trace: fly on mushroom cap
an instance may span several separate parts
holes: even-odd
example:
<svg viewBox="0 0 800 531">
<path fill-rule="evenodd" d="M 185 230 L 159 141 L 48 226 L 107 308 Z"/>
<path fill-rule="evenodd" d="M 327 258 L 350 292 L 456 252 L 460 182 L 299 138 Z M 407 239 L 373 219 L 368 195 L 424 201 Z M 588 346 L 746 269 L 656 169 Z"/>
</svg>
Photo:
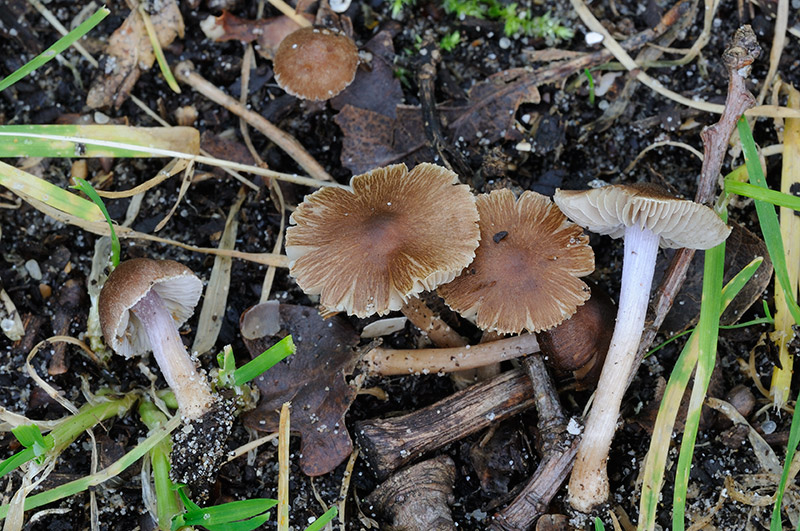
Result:
<svg viewBox="0 0 800 531">
<path fill-rule="evenodd" d="M 531 191 L 524 192 L 517 201 L 509 189 L 501 189 L 478 197 L 477 206 L 480 218 L 481 243 L 476 252 L 476 258 L 461 275 L 451 282 L 438 288 L 438 292 L 449 306 L 468 318 L 475 317 L 477 326 L 483 329 L 504 333 L 535 332 L 553 327 L 572 315 L 590 297 L 590 290 L 580 278 L 594 271 L 594 255 L 581 228 L 568 220 L 547 197 Z"/>
<path fill-rule="evenodd" d="M 159 295 L 175 323 L 175 328 L 179 327 L 191 316 L 203 290 L 202 281 L 187 267 L 177 262 L 169 260 L 158 261 L 146 258 L 138 258 L 121 262 L 103 286 L 102 295 L 99 301 L 99 313 L 102 331 L 110 347 L 119 354 L 129 357 L 151 351 L 150 342 L 144 329 L 139 324 L 138 318 L 130 311 L 147 293 L 151 289 Z"/>
<path fill-rule="evenodd" d="M 619 238 L 624 234 L 626 227 L 636 225 L 660 235 L 660 247 L 665 248 L 681 248 L 708 249 L 717 245 L 727 237 L 731 229 L 710 209 L 695 202 L 676 198 L 657 185 L 645 183 L 626 185 L 611 185 L 595 189 L 570 191 L 557 190 L 554 197 L 555 202 L 563 212 L 575 222 L 593 232 Z"/>
<path fill-rule="evenodd" d="M 332 187 L 321 189 L 305 198 L 292 215 L 286 237 L 286 253 L 290 260 L 290 273 L 307 294 L 320 294 L 320 304 L 326 309 L 345 312 L 362 317 L 397 310 L 412 296 L 451 280 L 473 260 L 480 236 L 475 199 L 466 185 L 460 185 L 456 174 L 440 166 L 424 163 L 409 172 L 404 164 L 380 168 L 351 179 L 352 192 Z"/>
<path fill-rule="evenodd" d="M 353 81 L 359 63 L 358 50 L 354 42 L 348 36 L 326 28 L 304 27 L 293 32 L 282 40 L 276 52 L 274 60 L 274 72 L 276 81 L 286 92 L 302 99 L 317 100 L 327 100 L 337 95 Z"/>
</svg>

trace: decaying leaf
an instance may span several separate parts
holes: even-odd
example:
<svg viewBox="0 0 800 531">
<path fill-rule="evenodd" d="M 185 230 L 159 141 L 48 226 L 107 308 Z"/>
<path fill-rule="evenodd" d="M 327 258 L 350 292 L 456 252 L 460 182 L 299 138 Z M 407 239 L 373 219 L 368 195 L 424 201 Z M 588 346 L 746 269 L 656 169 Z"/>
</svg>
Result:
<svg viewBox="0 0 800 531">
<path fill-rule="evenodd" d="M 152 67 L 155 57 L 142 17 L 137 10 L 132 10 L 124 22 L 110 37 L 101 65 L 101 75 L 94 80 L 87 96 L 87 105 L 92 108 L 113 107 L 119 108 L 129 95 L 141 73 Z M 157 12 L 151 12 L 150 17 L 161 47 L 166 47 L 177 37 L 184 37 L 184 23 L 176 0 L 164 0 L 158 4 L 160 8 Z"/>
<path fill-rule="evenodd" d="M 396 105 L 396 118 L 375 111 L 362 108 L 360 104 L 344 105 L 335 120 L 344 133 L 341 163 L 355 174 L 363 173 L 377 167 L 404 161 L 409 167 L 433 159 L 434 154 L 429 148 L 423 125 L 421 109 L 414 106 Z M 513 69 L 495 74 L 471 89 L 468 101 L 462 105 L 443 105 L 438 107 L 444 122 L 449 124 L 450 136 L 469 144 L 475 144 L 482 140 L 493 142 L 503 139 L 513 139 L 516 131 L 513 125 L 517 108 L 524 102 L 538 103 L 539 99 L 538 89 L 522 69 Z"/>
<path fill-rule="evenodd" d="M 250 20 L 238 17 L 224 10 L 221 15 L 217 17 L 210 16 L 201 23 L 201 28 L 206 36 L 218 42 L 233 40 L 237 40 L 244 43 L 257 42 L 258 46 L 256 50 L 262 56 L 270 60 L 274 57 L 276 49 L 285 36 L 301 27 L 290 18 L 284 15 L 265 19 Z M 314 20 L 313 15 L 305 14 L 304 16 L 310 21 Z"/>
<path fill-rule="evenodd" d="M 420 163 L 433 160 L 434 153 L 429 147 L 422 124 L 422 115 L 419 108 L 404 105 L 396 106 L 397 117 L 394 119 L 374 111 L 359 108 L 346 104 L 334 119 L 344 133 L 341 163 L 355 174 L 361 174 L 376 168 L 402 162 L 411 168 Z"/>
<path fill-rule="evenodd" d="M 302 438 L 299 463 L 304 473 L 312 477 L 328 473 L 348 457 L 352 450 L 352 443 L 344 422 L 344 416 L 356 395 L 356 390 L 345 381 L 345 376 L 352 372 L 359 358 L 353 348 L 360 338 L 345 318 L 337 315 L 324 320 L 314 308 L 282 304 L 280 308 L 281 332 L 275 336 L 245 342 L 252 356 L 256 356 L 288 333 L 292 335 L 297 351 L 256 380 L 261 396 L 258 407 L 244 415 L 244 425 L 260 431 L 275 432 L 278 428 L 280 407 L 285 402 L 292 402 L 291 423 L 293 432 L 298 432 Z"/>
<path fill-rule="evenodd" d="M 393 67 L 395 55 L 391 33 L 385 30 L 379 32 L 369 40 L 363 49 L 373 55 L 369 68 L 360 68 L 357 72 L 354 81 L 340 94 L 331 100 L 331 105 L 335 110 L 340 110 L 346 105 L 379 113 L 392 119 L 396 119 L 396 107 L 403 102 L 403 94 L 400 82 L 395 76 Z"/>
<path fill-rule="evenodd" d="M 763 240 L 743 226 L 731 221 L 732 231 L 726 242 L 724 283 L 726 283 L 744 267 L 758 256 L 764 257 L 764 261 L 759 267 L 756 273 L 732 301 L 722 314 L 721 324 L 726 325 L 734 324 L 747 310 L 754 303 L 760 299 L 762 294 L 769 284 L 773 267 Z M 668 314 L 661 328 L 662 332 L 678 332 L 694 325 L 699 317 L 703 275 L 703 253 L 696 253 L 683 286 L 677 297 L 672 309 Z M 654 282 L 658 284 L 669 261 L 665 260 L 658 264 Z"/>
</svg>

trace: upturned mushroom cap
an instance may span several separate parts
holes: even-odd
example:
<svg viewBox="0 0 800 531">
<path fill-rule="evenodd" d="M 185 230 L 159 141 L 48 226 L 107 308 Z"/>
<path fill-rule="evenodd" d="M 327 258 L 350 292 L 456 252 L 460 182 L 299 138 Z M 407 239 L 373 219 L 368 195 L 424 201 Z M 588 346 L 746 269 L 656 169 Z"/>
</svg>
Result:
<svg viewBox="0 0 800 531">
<path fill-rule="evenodd" d="M 140 325 L 139 319 L 130 310 L 151 288 L 160 296 L 177 327 L 183 324 L 192 314 L 202 292 L 202 281 L 187 267 L 177 262 L 169 260 L 156 260 L 145 258 L 136 258 L 121 263 L 109 276 L 101 291 L 98 304 L 100 323 L 107 344 L 119 354 L 129 357 L 147 352 L 151 349 L 147 335 Z"/>
<path fill-rule="evenodd" d="M 574 191 L 556 190 L 554 200 L 560 209 L 573 221 L 593 232 L 618 238 L 624 234 L 626 227 L 636 225 L 660 235 L 660 247 L 665 248 L 681 248 L 708 249 L 717 245 L 726 239 L 731 230 L 710 208 L 692 201 L 675 198 L 660 187 L 649 183 L 627 185 L 611 185 L 595 189 Z"/>
<path fill-rule="evenodd" d="M 335 96 L 350 84 L 354 79 L 359 62 L 357 46 L 349 37 L 326 28 L 304 27 L 293 32 L 281 41 L 274 58 L 274 72 L 277 83 L 287 92 L 299 98 L 313 100 L 326 100 Z"/>
<path fill-rule="evenodd" d="M 457 174 L 437 165 L 424 163 L 417 166 L 409 173 L 404 163 L 377 169 L 351 179 L 352 192 L 338 188 L 323 188 L 305 198 L 292 215 L 286 237 L 286 253 L 290 260 L 290 273 L 307 294 L 320 294 L 320 303 L 325 309 L 345 312 L 362 317 L 398 310 L 409 297 L 451 280 L 472 261 L 479 241 L 478 216 L 474 197 L 467 186 L 459 184 Z"/>
<path fill-rule="evenodd" d="M 459 277 L 437 290 L 451 308 L 468 318 L 474 318 L 477 326 L 483 329 L 503 333 L 536 332 L 553 327 L 572 315 L 590 297 L 590 289 L 579 278 L 594 271 L 594 255 L 581 228 L 568 220 L 547 197 L 527 190 L 516 201 L 513 193 L 505 188 L 477 197 L 477 206 L 480 218 L 481 243 L 477 250 L 475 259 Z"/>
</svg>

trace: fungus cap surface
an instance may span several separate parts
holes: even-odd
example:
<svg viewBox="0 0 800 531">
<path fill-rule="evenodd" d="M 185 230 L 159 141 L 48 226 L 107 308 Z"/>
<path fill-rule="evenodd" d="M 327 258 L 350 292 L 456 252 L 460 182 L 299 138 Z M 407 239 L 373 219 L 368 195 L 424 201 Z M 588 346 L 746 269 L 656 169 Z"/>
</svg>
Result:
<svg viewBox="0 0 800 531">
<path fill-rule="evenodd" d="M 692 201 L 676 198 L 658 186 L 645 183 L 630 185 L 610 185 L 595 189 L 574 191 L 556 190 L 554 201 L 569 218 L 592 232 L 618 238 L 622 236 L 629 225 L 648 229 L 660 236 L 660 247 L 665 248 L 679 248 L 708 249 L 717 245 L 726 239 L 731 229 L 710 208 Z"/>
<path fill-rule="evenodd" d="M 439 166 L 425 163 L 415 167 L 410 173 L 403 163 L 377 169 L 351 179 L 352 191 L 331 187 L 321 189 L 306 197 L 291 216 L 286 236 L 286 253 L 290 260 L 290 273 L 307 294 L 319 294 L 321 307 L 331 311 L 342 311 L 362 317 L 398 310 L 408 298 L 452 280 L 474 258 L 480 235 L 475 200 L 467 185 L 458 184 L 457 174 Z"/>
<path fill-rule="evenodd" d="M 477 326 L 483 329 L 503 333 L 536 332 L 553 327 L 572 315 L 590 297 L 590 289 L 579 278 L 594 271 L 594 254 L 582 229 L 567 219 L 547 197 L 531 191 L 524 192 L 517 201 L 510 190 L 502 189 L 478 197 L 477 206 L 480 218 L 481 241 L 474 260 L 461 275 L 451 282 L 438 288 L 438 292 L 450 307 L 468 318 L 474 318 Z"/>
<path fill-rule="evenodd" d="M 276 52 L 274 62 L 274 72 L 276 80 L 283 90 L 299 98 L 318 101 L 330 99 L 346 88 L 354 79 L 359 62 L 357 46 L 349 37 L 326 28 L 305 27 L 294 31 L 282 40 Z"/>
<path fill-rule="evenodd" d="M 98 304 L 100 324 L 107 344 L 119 354 L 129 357 L 147 352 L 151 349 L 147 334 L 142 328 L 140 321 L 130 309 L 151 289 L 160 296 L 173 319 L 176 327 L 180 326 L 191 316 L 203 290 L 202 282 L 187 266 L 171 260 L 155 260 L 147 258 L 137 258 L 122 262 L 109 276 L 101 291 Z"/>
</svg>

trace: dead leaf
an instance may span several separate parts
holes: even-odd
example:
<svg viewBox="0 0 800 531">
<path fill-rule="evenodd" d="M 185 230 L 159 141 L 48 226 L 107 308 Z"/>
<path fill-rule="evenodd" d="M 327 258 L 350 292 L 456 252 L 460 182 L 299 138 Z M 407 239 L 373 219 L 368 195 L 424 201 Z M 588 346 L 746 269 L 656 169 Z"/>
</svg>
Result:
<svg viewBox="0 0 800 531">
<path fill-rule="evenodd" d="M 469 143 L 475 143 L 482 139 L 492 142 L 502 139 L 512 140 L 516 131 L 514 127 L 515 113 L 522 103 L 539 103 L 540 97 L 536 85 L 530 78 L 529 72 L 521 68 L 515 68 L 494 74 L 471 89 L 469 93 L 469 99 L 466 106 L 442 109 L 449 117 L 458 116 L 450 119 L 449 128 L 454 138 L 462 138 Z"/>
<path fill-rule="evenodd" d="M 331 100 L 331 106 L 337 110 L 341 110 L 345 105 L 349 105 L 379 113 L 392 119 L 396 118 L 396 107 L 403 102 L 403 94 L 400 82 L 394 75 L 393 67 L 395 55 L 391 32 L 383 30 L 371 38 L 363 48 L 372 54 L 371 68 L 359 68 L 353 82 L 340 94 Z"/>
<path fill-rule="evenodd" d="M 411 168 L 419 163 L 433 160 L 434 153 L 429 147 L 422 124 L 422 115 L 419 108 L 402 105 L 396 107 L 397 118 L 393 119 L 380 113 L 355 107 L 351 105 L 345 105 L 342 110 L 334 119 L 343 132 L 341 163 L 355 174 L 360 174 L 378 167 L 403 162 Z"/>
<path fill-rule="evenodd" d="M 264 19 L 246 19 L 238 17 L 225 10 L 217 17 L 210 16 L 200 24 L 205 35 L 217 42 L 237 40 L 246 44 L 257 40 L 258 46 L 256 50 L 262 57 L 272 60 L 278 46 L 285 36 L 300 28 L 301 26 L 285 15 Z M 315 16 L 308 14 L 304 14 L 305 18 L 313 22 Z"/>
<path fill-rule="evenodd" d="M 356 175 L 377 167 L 403 162 L 410 166 L 423 162 L 434 160 L 434 153 L 429 147 L 423 126 L 421 109 L 415 106 L 399 105 L 395 107 L 395 119 L 374 110 L 362 109 L 360 102 L 343 106 L 335 120 L 343 132 L 342 164 Z M 462 138 L 465 142 L 473 145 L 484 139 L 492 143 L 501 139 L 512 140 L 518 134 L 513 126 L 517 108 L 524 102 L 536 103 L 540 100 L 537 88 L 523 69 L 513 69 L 495 74 L 476 86 L 470 91 L 468 101 L 462 105 L 439 105 L 437 108 L 445 122 L 449 123 L 449 130 L 452 138 Z"/>
<path fill-rule="evenodd" d="M 302 439 L 299 464 L 304 473 L 310 476 L 318 476 L 330 472 L 351 454 L 352 442 L 345 425 L 344 416 L 356 395 L 356 390 L 345 381 L 345 376 L 352 373 L 359 358 L 353 347 L 359 342 L 359 336 L 345 318 L 337 315 L 324 321 L 314 308 L 285 304 L 280 306 L 281 332 L 275 336 L 245 342 L 251 355 L 255 357 L 288 333 L 292 335 L 297 349 L 295 353 L 255 380 L 262 395 L 258 407 L 243 416 L 245 425 L 259 431 L 273 432 L 278 429 L 279 411 L 284 402 L 292 402 L 291 420 L 292 432 L 299 432 Z"/>
<path fill-rule="evenodd" d="M 128 97 L 142 71 L 150 69 L 155 61 L 155 56 L 142 18 L 138 11 L 134 9 L 119 28 L 110 36 L 101 66 L 101 75 L 95 79 L 87 96 L 87 104 L 90 108 L 113 107 L 119 108 Z M 184 37 L 184 23 L 176 0 L 164 0 L 160 5 L 160 10 L 150 15 L 160 45 L 165 48 L 177 37 Z"/>
</svg>

